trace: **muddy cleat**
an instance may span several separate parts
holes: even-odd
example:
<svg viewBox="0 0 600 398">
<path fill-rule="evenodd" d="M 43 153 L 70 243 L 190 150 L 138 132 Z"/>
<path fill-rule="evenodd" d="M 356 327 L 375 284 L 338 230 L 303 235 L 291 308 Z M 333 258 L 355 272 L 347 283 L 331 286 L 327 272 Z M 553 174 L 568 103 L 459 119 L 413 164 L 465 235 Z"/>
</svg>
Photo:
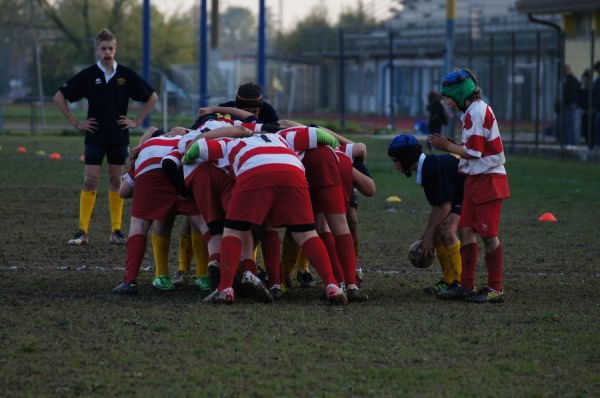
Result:
<svg viewBox="0 0 600 398">
<path fill-rule="evenodd" d="M 194 286 L 200 290 L 202 292 L 207 293 L 207 294 L 211 292 L 211 289 L 209 279 L 206 275 L 202 275 L 195 279 Z"/>
<path fill-rule="evenodd" d="M 121 231 L 117 229 L 112 232 L 109 238 L 109 240 L 110 244 L 119 245 L 125 245 L 127 241 L 127 240 Z"/>
<path fill-rule="evenodd" d="M 87 234 L 82 230 L 78 230 L 68 242 L 68 245 L 83 245 L 88 243 L 89 242 L 89 238 Z"/>
<path fill-rule="evenodd" d="M 356 268 L 356 272 L 357 286 L 360 288 L 364 280 L 364 275 L 361 267 L 357 266 Z"/>
<path fill-rule="evenodd" d="M 216 289 L 202 301 L 207 302 L 211 302 L 217 304 L 233 304 L 235 301 L 235 296 L 233 288 L 227 288 L 222 291 Z"/>
<path fill-rule="evenodd" d="M 327 300 L 334 304 L 348 305 L 348 299 L 344 292 L 341 288 L 334 284 L 329 284 L 326 288 L 325 292 Z"/>
<path fill-rule="evenodd" d="M 268 286 L 268 273 L 263 268 L 259 267 L 257 267 L 258 269 L 258 277 L 264 284 Z"/>
<path fill-rule="evenodd" d="M 175 290 L 175 287 L 167 274 L 159 276 L 152 281 L 152 286 L 158 290 L 163 291 L 171 291 Z"/>
<path fill-rule="evenodd" d="M 124 281 L 118 285 L 118 286 L 111 290 L 113 294 L 124 295 L 137 295 L 138 292 L 137 287 L 137 283 L 136 281 L 132 281 L 128 283 Z"/>
<path fill-rule="evenodd" d="M 487 302 L 492 303 L 500 303 L 504 301 L 504 291 L 497 291 L 489 287 L 485 287 L 477 292 L 477 293 L 466 298 L 467 302 L 479 303 L 483 303 Z"/>
<path fill-rule="evenodd" d="M 213 291 L 217 289 L 220 283 L 220 264 L 218 260 L 213 260 L 208 263 L 208 274 L 207 274 L 210 290 Z"/>
<path fill-rule="evenodd" d="M 353 284 L 348 286 L 346 293 L 348 301 L 349 302 L 364 302 L 368 300 L 368 296 L 357 285 L 353 285 Z"/>
<path fill-rule="evenodd" d="M 453 282 L 447 289 L 436 292 L 435 294 L 437 298 L 448 300 L 462 300 L 474 294 L 474 291 L 469 291 L 465 289 L 457 282 Z"/>
<path fill-rule="evenodd" d="M 316 286 L 316 282 L 312 275 L 309 271 L 298 271 L 296 275 L 296 278 L 300 285 L 300 287 L 306 288 L 308 287 L 312 287 Z"/>
<path fill-rule="evenodd" d="M 243 288 L 249 295 L 253 297 L 259 301 L 269 303 L 273 301 L 273 297 L 271 293 L 268 288 L 264 285 L 260 279 L 249 271 L 244 271 L 241 282 Z"/>
<path fill-rule="evenodd" d="M 176 287 L 186 286 L 189 284 L 190 280 L 190 276 L 188 271 L 179 271 L 179 270 L 174 273 L 172 280 L 172 284 Z"/>
<path fill-rule="evenodd" d="M 446 283 L 442 280 L 440 280 L 440 281 L 432 285 L 426 287 L 422 290 L 426 293 L 435 296 L 437 292 L 447 289 L 450 285 Z"/>
<path fill-rule="evenodd" d="M 279 284 L 274 284 L 269 290 L 273 300 L 277 300 L 283 297 L 284 293 L 283 287 Z"/>
</svg>

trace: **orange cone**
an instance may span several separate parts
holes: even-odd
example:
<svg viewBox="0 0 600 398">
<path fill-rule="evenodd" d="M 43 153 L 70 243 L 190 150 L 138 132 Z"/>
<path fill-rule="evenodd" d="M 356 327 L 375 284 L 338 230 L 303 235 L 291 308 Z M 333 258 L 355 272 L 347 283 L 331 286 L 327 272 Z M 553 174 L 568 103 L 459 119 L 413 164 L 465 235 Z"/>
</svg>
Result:
<svg viewBox="0 0 600 398">
<path fill-rule="evenodd" d="M 60 160 L 61 158 L 61 157 L 60 153 L 55 152 L 50 155 L 50 158 L 53 160 Z"/>
<path fill-rule="evenodd" d="M 17 153 L 23 154 L 28 152 L 27 151 L 27 150 L 25 146 L 19 146 L 17 149 Z"/>
<path fill-rule="evenodd" d="M 539 217 L 538 221 L 545 222 L 556 222 L 558 221 L 556 217 L 551 213 L 550 212 L 546 212 Z"/>
</svg>

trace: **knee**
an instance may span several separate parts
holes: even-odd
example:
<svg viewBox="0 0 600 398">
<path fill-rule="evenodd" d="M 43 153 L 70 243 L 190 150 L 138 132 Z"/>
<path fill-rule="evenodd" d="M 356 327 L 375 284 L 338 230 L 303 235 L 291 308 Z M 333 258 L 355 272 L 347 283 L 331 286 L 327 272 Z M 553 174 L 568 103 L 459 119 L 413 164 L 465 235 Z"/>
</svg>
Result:
<svg viewBox="0 0 600 398">
<path fill-rule="evenodd" d="M 84 180 L 84 190 L 87 191 L 94 191 L 96 190 L 98 186 L 99 180 L 98 176 L 92 175 L 85 175 Z M 121 184 L 117 185 L 120 186 L 120 185 Z"/>
<path fill-rule="evenodd" d="M 490 238 L 485 238 L 483 239 L 485 247 L 485 251 L 486 253 L 490 253 L 494 251 L 500 244 L 498 237 L 488 237 Z"/>
</svg>

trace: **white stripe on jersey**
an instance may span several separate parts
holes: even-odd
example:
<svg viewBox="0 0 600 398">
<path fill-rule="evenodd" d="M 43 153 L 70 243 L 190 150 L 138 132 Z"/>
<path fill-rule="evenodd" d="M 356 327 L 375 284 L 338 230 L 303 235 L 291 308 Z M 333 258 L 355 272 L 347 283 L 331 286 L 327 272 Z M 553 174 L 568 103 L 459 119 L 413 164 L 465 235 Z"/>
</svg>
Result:
<svg viewBox="0 0 600 398">
<path fill-rule="evenodd" d="M 148 140 L 142 145 L 142 148 L 138 154 L 134 164 L 134 178 L 154 169 L 161 168 L 161 161 L 163 157 L 169 153 L 175 148 L 180 137 L 170 137 L 158 136 L 160 137 L 155 137 Z"/>
</svg>

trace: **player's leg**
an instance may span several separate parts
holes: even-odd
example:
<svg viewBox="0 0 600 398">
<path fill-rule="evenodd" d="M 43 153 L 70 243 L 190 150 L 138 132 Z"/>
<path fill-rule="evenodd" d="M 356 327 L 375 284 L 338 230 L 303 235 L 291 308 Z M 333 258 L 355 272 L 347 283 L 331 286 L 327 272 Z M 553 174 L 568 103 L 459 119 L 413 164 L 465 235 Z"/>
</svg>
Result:
<svg viewBox="0 0 600 398">
<path fill-rule="evenodd" d="M 124 171 L 124 166 L 128 153 L 128 146 L 121 145 L 110 147 L 107 151 L 108 175 L 109 185 L 108 200 L 111 224 L 110 244 L 124 245 L 127 242 L 121 230 L 122 216 L 124 201 L 119 194 L 119 189 Z"/>
<path fill-rule="evenodd" d="M 205 237 L 209 239 L 210 235 L 209 229 L 201 215 L 188 216 L 191 223 L 191 237 L 193 254 L 196 265 L 196 279 L 195 284 L 203 294 L 210 294 L 210 286 L 208 278 L 208 270 L 209 254 L 208 245 L 205 239 Z"/>
<path fill-rule="evenodd" d="M 460 253 L 460 242 L 457 233 L 457 228 L 460 217 L 457 213 L 450 213 L 439 227 L 436 235 L 435 244 L 436 253 L 441 266 L 443 275 L 442 280 L 435 284 L 424 289 L 426 293 L 434 295 L 438 292 L 446 289 L 454 283 L 459 283 L 461 279 L 462 267 Z"/>
<path fill-rule="evenodd" d="M 126 244 L 127 248 L 126 267 L 125 265 L 126 274 L 123 282 L 112 290 L 113 294 L 132 295 L 137 294 L 137 279 L 142 261 L 145 254 L 147 241 L 147 234 L 152 222 L 151 220 L 145 220 L 131 216 L 128 240 Z"/>
<path fill-rule="evenodd" d="M 168 263 L 168 257 L 170 246 L 170 237 L 171 231 L 174 221 L 174 216 L 169 217 L 161 220 L 156 220 L 153 227 L 152 242 L 155 264 L 155 278 L 152 283 L 153 287 L 162 291 L 170 291 L 175 289 L 169 276 Z"/>
<path fill-rule="evenodd" d="M 188 284 L 190 279 L 190 273 L 192 257 L 194 255 L 192 247 L 192 235 L 190 223 L 187 216 L 184 218 L 179 234 L 178 249 L 178 269 L 173 276 L 172 281 L 175 286 L 183 286 Z"/>
<path fill-rule="evenodd" d="M 89 242 L 89 228 L 93 211 L 95 204 L 101 169 L 102 160 L 104 153 L 99 156 L 94 152 L 91 153 L 96 156 L 90 157 L 87 154 L 88 150 L 86 145 L 86 158 L 84 168 L 84 181 L 82 189 L 80 193 L 79 212 L 79 229 L 68 242 L 69 245 L 81 245 Z"/>
<path fill-rule="evenodd" d="M 356 272 L 357 282 L 360 288 L 360 286 L 364 280 L 364 276 L 362 268 L 360 264 L 359 255 L 359 244 L 358 221 L 358 197 L 357 190 L 358 189 L 354 188 L 349 206 L 347 212 L 346 216 L 348 224 L 354 243 L 354 248 L 356 260 Z"/>
<path fill-rule="evenodd" d="M 316 231 L 323 242 L 328 252 L 332 267 L 333 272 L 337 282 L 342 286 L 342 283 L 345 283 L 344 271 L 340 262 L 337 250 L 335 237 L 331 231 L 324 213 L 317 213 L 315 216 Z"/>
</svg>

